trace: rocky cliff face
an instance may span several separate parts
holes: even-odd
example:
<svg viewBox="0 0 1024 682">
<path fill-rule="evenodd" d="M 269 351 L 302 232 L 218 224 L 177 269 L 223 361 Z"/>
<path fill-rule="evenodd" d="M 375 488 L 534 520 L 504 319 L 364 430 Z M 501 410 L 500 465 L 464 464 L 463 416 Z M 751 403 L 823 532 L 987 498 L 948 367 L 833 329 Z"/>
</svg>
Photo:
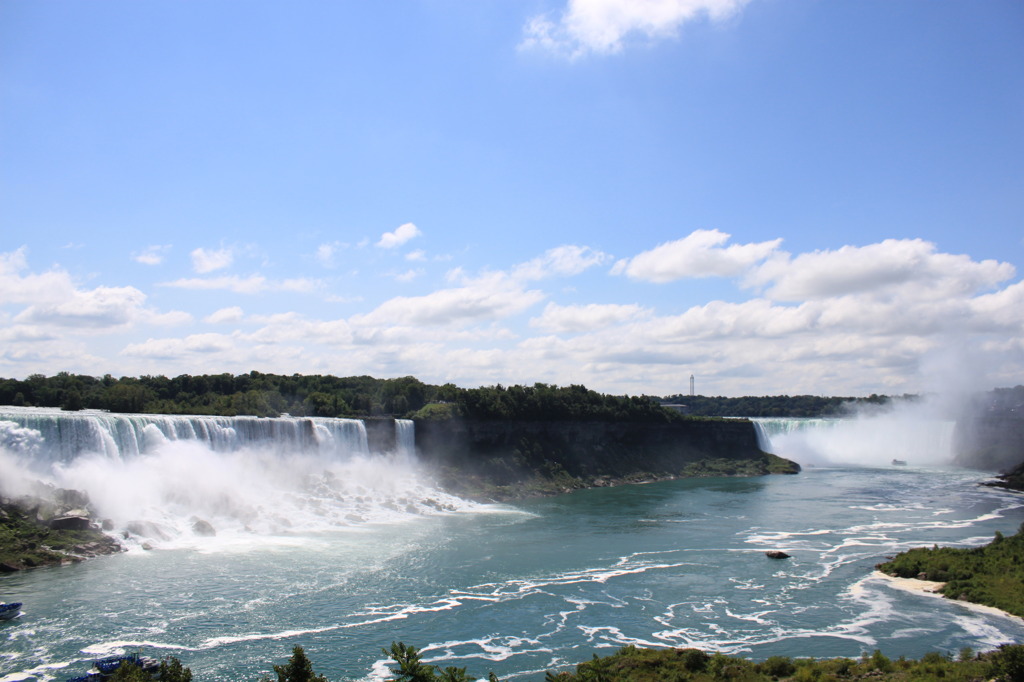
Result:
<svg viewBox="0 0 1024 682">
<path fill-rule="evenodd" d="M 420 458 L 444 471 L 443 484 L 458 491 L 472 492 L 474 487 L 492 496 L 511 497 L 633 480 L 650 480 L 700 474 L 704 463 L 708 464 L 707 473 L 717 475 L 767 474 L 785 461 L 760 451 L 752 423 L 741 420 L 698 420 L 667 424 L 614 422 L 500 421 L 454 419 L 438 421 L 424 421 L 416 423 L 416 443 Z M 795 473 L 800 467 L 790 462 L 781 468 Z"/>
</svg>

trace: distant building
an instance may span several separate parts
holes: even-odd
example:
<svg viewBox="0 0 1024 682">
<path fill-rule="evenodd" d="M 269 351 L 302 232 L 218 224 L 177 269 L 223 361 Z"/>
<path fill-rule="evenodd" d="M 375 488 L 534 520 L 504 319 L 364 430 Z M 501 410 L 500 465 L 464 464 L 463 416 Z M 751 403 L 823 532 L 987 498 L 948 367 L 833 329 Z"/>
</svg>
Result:
<svg viewBox="0 0 1024 682">
<path fill-rule="evenodd" d="M 689 394 L 691 397 L 695 395 L 695 378 L 693 374 L 691 374 L 689 382 L 690 382 L 689 387 Z"/>
</svg>

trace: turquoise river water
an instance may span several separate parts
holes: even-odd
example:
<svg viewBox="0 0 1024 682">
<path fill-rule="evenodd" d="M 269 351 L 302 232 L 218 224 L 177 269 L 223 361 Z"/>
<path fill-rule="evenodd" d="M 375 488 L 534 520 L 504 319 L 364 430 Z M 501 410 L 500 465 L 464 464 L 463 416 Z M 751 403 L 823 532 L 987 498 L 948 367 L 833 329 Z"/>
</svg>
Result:
<svg viewBox="0 0 1024 682">
<path fill-rule="evenodd" d="M 233 533 L 224 514 L 213 523 L 225 529 L 215 537 L 168 541 L 71 566 L 34 570 L 0 577 L 0 599 L 24 601 L 22 616 L 0 626 L 0 680 L 62 680 L 85 672 L 93 658 L 123 652 L 177 656 L 202 680 L 256 680 L 287 659 L 294 645 L 303 645 L 316 670 L 332 680 L 383 679 L 387 672 L 381 649 L 397 639 L 422 648 L 429 662 L 466 667 L 474 675 L 530 680 L 628 644 L 653 647 L 694 647 L 762 659 L 771 656 L 855 656 L 878 649 L 891 656 L 992 648 L 1006 642 L 1024 642 L 1024 622 L 933 596 L 902 591 L 873 573 L 874 564 L 905 548 L 935 544 L 966 546 L 986 543 L 996 531 L 1013 534 L 1024 519 L 1024 497 L 979 485 L 978 472 L 911 464 L 907 466 L 814 466 L 795 476 L 686 480 L 598 489 L 504 505 L 472 505 L 449 500 L 432 511 L 407 506 L 392 515 L 366 516 L 348 525 L 263 526 Z M 308 509 L 291 489 L 280 492 L 280 509 Z M 400 467 L 390 460 L 391 477 L 423 488 L 416 499 L 435 493 L 395 473 Z M 764 551 L 784 549 L 793 558 L 772 561 Z M 173 513 L 163 501 L 166 527 Z M 222 458 L 211 449 L 197 457 Z M 365 480 L 364 501 L 373 497 Z"/>
</svg>

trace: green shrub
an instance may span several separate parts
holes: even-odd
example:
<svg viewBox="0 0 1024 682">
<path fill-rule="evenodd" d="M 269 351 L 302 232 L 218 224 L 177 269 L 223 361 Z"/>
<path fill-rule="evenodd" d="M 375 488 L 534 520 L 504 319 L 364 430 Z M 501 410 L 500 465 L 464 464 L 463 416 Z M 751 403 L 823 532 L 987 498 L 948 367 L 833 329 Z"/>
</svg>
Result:
<svg viewBox="0 0 1024 682">
<path fill-rule="evenodd" d="M 763 662 L 757 665 L 756 669 L 760 672 L 776 678 L 783 677 L 788 677 L 794 674 L 796 667 L 789 657 L 781 656 L 772 656 Z"/>
</svg>

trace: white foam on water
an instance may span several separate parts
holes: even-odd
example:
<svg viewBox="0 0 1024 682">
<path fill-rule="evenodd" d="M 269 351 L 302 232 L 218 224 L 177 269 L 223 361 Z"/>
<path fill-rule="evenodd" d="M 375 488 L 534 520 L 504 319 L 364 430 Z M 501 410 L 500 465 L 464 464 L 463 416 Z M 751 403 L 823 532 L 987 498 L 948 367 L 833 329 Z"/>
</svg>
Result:
<svg viewBox="0 0 1024 682">
<path fill-rule="evenodd" d="M 119 640 L 117 641 L 98 643 L 84 647 L 81 652 L 95 658 L 102 658 L 117 655 L 124 655 L 142 648 L 146 648 L 170 650 L 179 649 L 187 651 L 193 651 L 197 649 L 179 645 L 146 640 Z"/>
<path fill-rule="evenodd" d="M 267 633 L 256 633 L 244 635 L 215 637 L 204 640 L 198 649 L 191 650 L 207 649 L 246 642 L 289 639 L 306 635 L 323 633 L 338 630 L 342 626 L 327 626 L 319 628 L 299 629 L 291 629 Z"/>
<path fill-rule="evenodd" d="M 953 619 L 961 629 L 979 641 L 985 649 L 993 649 L 1005 644 L 1018 643 L 1009 638 L 990 622 L 976 616 L 958 616 Z M 1014 618 L 1007 613 L 1005 617 Z"/>
</svg>

